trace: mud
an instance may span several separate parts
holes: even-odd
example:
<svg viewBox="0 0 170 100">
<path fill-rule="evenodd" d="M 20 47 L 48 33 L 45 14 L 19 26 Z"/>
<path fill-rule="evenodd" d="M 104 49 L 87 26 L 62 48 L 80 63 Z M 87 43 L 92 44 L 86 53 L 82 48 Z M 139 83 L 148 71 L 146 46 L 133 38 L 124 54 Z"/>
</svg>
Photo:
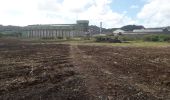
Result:
<svg viewBox="0 0 170 100">
<path fill-rule="evenodd" d="M 37 43 L 18 41 L 14 41 L 10 42 L 1 40 L 0 47 L 0 99 L 3 100 L 47 100 L 169 100 L 170 98 L 170 47 L 146 47 L 148 48 L 140 47 L 117 47 L 95 46 L 76 45 L 48 43 Z"/>
</svg>

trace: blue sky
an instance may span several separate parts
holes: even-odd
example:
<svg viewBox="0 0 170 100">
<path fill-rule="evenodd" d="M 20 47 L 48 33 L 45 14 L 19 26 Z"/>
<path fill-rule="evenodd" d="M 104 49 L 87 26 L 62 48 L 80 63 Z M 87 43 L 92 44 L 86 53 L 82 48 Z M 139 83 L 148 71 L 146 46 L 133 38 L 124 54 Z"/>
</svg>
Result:
<svg viewBox="0 0 170 100">
<path fill-rule="evenodd" d="M 7 25 L 15 25 L 24 26 L 32 24 L 54 24 L 71 23 L 75 23 L 77 19 L 78 20 L 88 20 L 90 21 L 90 25 L 95 25 L 99 26 L 99 22 L 103 22 L 103 26 L 107 28 L 120 27 L 131 24 L 142 25 L 146 27 L 155 27 L 170 26 L 170 0 L 0 0 L 0 24 Z"/>
<path fill-rule="evenodd" d="M 126 0 L 128 1 L 124 0 L 115 0 L 113 1 L 112 1 L 111 5 L 111 9 L 116 12 L 121 13 L 127 12 L 126 13 L 127 15 L 133 18 L 136 18 L 137 13 L 140 11 L 146 2 L 145 2 L 142 0 Z"/>
</svg>

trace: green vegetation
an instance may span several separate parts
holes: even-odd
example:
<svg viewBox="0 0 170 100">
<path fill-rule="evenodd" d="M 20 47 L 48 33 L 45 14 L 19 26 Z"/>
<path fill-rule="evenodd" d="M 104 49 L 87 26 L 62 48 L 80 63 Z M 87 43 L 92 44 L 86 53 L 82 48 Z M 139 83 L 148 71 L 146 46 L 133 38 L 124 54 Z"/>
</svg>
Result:
<svg viewBox="0 0 170 100">
<path fill-rule="evenodd" d="M 151 35 L 123 35 L 119 36 L 119 40 L 123 41 L 121 42 L 132 41 L 137 41 L 152 42 L 170 42 L 170 34 L 153 34 Z"/>
<path fill-rule="evenodd" d="M 3 35 L 2 32 L 1 34 L 0 32 L 0 39 Z"/>
<path fill-rule="evenodd" d="M 141 40 L 141 37 L 133 36 L 125 36 L 121 35 L 123 36 L 119 36 L 119 39 L 122 41 L 136 41 Z"/>
<path fill-rule="evenodd" d="M 97 46 L 121 46 L 125 47 L 123 46 L 128 47 L 165 47 L 170 46 L 170 43 L 166 42 L 151 42 L 137 41 L 129 41 L 128 43 L 124 42 L 120 43 L 114 43 L 102 42 L 98 42 L 90 40 L 86 41 L 88 40 L 75 41 L 73 40 L 71 41 L 62 41 L 62 43 L 74 45 L 90 45 L 94 46 L 92 45 Z"/>
<path fill-rule="evenodd" d="M 95 38 L 96 42 L 102 42 L 115 43 L 121 43 L 121 39 L 120 41 L 119 36 L 96 36 Z"/>
<path fill-rule="evenodd" d="M 139 25 L 127 25 L 120 28 L 125 31 L 132 31 L 136 29 L 144 29 L 146 27 Z"/>
<path fill-rule="evenodd" d="M 170 35 L 163 34 L 165 35 L 148 35 L 143 37 L 143 40 L 146 41 L 160 42 L 170 42 Z"/>
<path fill-rule="evenodd" d="M 21 37 L 22 34 L 18 32 L 13 32 L 15 33 L 0 33 L 0 37 Z"/>
<path fill-rule="evenodd" d="M 125 45 L 130 45 L 134 44 L 137 45 L 135 44 L 140 45 L 148 45 L 149 42 L 152 42 L 152 46 L 154 42 L 155 44 L 153 45 L 160 44 L 162 42 L 166 42 L 164 43 L 168 42 L 166 43 L 170 42 L 170 35 L 166 34 L 157 34 L 155 35 L 128 35 L 130 36 L 126 35 L 110 36 L 95 36 L 94 38 L 94 42 L 101 43 L 118 43 L 115 45 L 119 44 L 118 45 L 125 43 Z"/>
</svg>

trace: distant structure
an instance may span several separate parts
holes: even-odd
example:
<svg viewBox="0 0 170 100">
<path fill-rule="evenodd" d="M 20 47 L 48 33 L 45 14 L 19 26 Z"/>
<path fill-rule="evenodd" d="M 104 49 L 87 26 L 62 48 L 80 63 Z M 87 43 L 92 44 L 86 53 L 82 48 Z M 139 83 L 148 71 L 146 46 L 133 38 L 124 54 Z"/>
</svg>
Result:
<svg viewBox="0 0 170 100">
<path fill-rule="evenodd" d="M 89 22 L 88 20 L 77 20 L 76 24 L 55 24 L 39 25 L 30 25 L 23 28 L 23 33 L 22 37 L 25 38 L 60 38 L 58 37 L 65 38 L 76 37 L 83 36 L 88 32 Z"/>
<path fill-rule="evenodd" d="M 140 35 L 151 34 L 169 34 L 170 32 L 170 28 L 147 28 L 143 29 L 136 29 L 132 31 L 125 31 L 121 29 L 116 29 L 118 30 L 113 31 L 113 34 L 118 34 L 119 33 L 127 35 L 134 35 L 132 34 L 136 35 Z"/>
<path fill-rule="evenodd" d="M 94 35 L 95 34 L 100 34 L 100 27 L 99 27 L 95 25 L 91 25 L 90 27 L 89 25 L 89 32 Z"/>
<path fill-rule="evenodd" d="M 113 34 L 120 34 L 125 33 L 125 31 L 121 29 L 116 29 L 118 30 L 113 31 Z"/>
<path fill-rule="evenodd" d="M 145 29 L 139 29 L 133 30 L 133 33 L 162 33 L 163 32 L 163 28 L 147 28 Z"/>
<path fill-rule="evenodd" d="M 102 32 L 102 22 L 100 22 L 100 35 Z"/>
</svg>

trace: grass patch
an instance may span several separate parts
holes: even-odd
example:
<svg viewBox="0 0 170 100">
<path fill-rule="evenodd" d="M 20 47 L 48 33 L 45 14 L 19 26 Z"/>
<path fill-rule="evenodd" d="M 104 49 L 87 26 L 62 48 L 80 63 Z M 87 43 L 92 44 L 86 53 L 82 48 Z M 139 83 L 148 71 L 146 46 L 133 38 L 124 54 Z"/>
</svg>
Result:
<svg viewBox="0 0 170 100">
<path fill-rule="evenodd" d="M 129 41 L 126 43 L 102 43 L 91 41 L 67 41 L 63 43 L 67 43 L 73 45 L 88 45 L 103 46 L 121 46 L 136 47 L 165 47 L 170 46 L 170 43 L 166 42 L 150 42 L 136 41 Z"/>
</svg>

